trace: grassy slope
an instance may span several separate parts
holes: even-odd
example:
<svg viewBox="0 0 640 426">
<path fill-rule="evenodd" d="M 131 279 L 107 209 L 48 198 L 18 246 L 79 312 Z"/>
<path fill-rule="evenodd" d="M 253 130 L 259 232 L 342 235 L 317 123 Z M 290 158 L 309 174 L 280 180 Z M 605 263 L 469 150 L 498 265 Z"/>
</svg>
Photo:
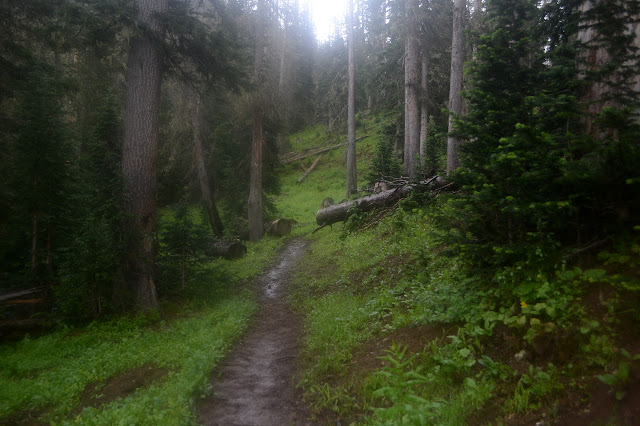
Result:
<svg viewBox="0 0 640 426">
<path fill-rule="evenodd" d="M 300 384 L 320 421 L 339 418 L 344 422 L 387 424 L 517 424 L 589 422 L 633 423 L 633 406 L 637 406 L 638 366 L 633 355 L 640 352 L 638 328 L 638 276 L 632 272 L 638 265 L 638 238 L 628 240 L 617 247 L 618 253 L 586 261 L 590 269 L 562 265 L 550 276 L 533 271 L 505 270 L 490 278 L 474 273 L 472 265 L 439 255 L 441 250 L 428 207 L 388 216 L 377 226 L 347 236 L 339 223 L 313 235 L 313 250 L 302 260 L 292 301 L 305 317 L 305 341 Z M 339 198 L 344 186 L 343 149 L 336 152 L 300 185 L 294 183 L 302 171 L 291 165 L 283 171 L 284 192 L 277 203 L 286 217 L 295 217 L 301 224 L 311 223 L 323 197 Z M 509 287 L 525 288 L 526 299 L 498 289 Z M 361 181 L 371 154 L 359 161 L 359 174 Z M 293 136 L 305 147 L 309 132 Z M 369 122 L 369 134 L 376 124 Z"/>
</svg>

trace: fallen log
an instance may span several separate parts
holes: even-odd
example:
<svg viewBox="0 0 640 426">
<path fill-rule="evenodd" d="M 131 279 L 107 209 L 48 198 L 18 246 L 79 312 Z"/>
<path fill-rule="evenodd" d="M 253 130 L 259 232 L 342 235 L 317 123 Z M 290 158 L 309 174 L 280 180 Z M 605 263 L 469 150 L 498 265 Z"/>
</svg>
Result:
<svg viewBox="0 0 640 426">
<path fill-rule="evenodd" d="M 345 143 L 341 143 L 324 148 L 316 150 L 314 148 L 313 152 L 309 152 L 309 150 L 305 150 L 303 153 L 292 157 L 288 157 L 288 158 L 284 156 L 280 157 L 280 162 L 284 165 L 292 163 L 306 158 L 325 153 L 343 146 L 346 146 L 346 141 Z M 369 137 L 369 135 L 365 135 L 356 139 L 356 142 Z"/>
<path fill-rule="evenodd" d="M 435 176 L 425 181 L 415 184 L 410 184 L 402 185 L 392 189 L 379 192 L 369 196 L 350 201 L 343 202 L 320 209 L 316 214 L 316 222 L 320 227 L 316 231 L 323 227 L 337 222 L 346 221 L 349 216 L 349 210 L 356 204 L 360 210 L 367 212 L 371 210 L 393 206 L 400 200 L 408 196 L 413 189 L 421 188 L 425 188 L 436 193 L 444 190 L 452 184 L 448 182 L 440 176 Z"/>
<path fill-rule="evenodd" d="M 349 215 L 349 210 L 356 204 L 361 211 L 370 211 L 379 208 L 389 207 L 394 205 L 401 199 L 406 197 L 410 192 L 412 187 L 408 185 L 385 191 L 358 199 L 337 204 L 321 209 L 316 214 L 316 221 L 319 226 L 324 226 L 347 220 Z"/>
<path fill-rule="evenodd" d="M 237 259 L 243 257 L 247 252 L 247 248 L 242 242 L 235 240 L 229 241 L 223 240 L 219 240 L 209 244 L 208 250 L 208 254 L 213 257 L 222 257 L 226 259 Z"/>
<path fill-rule="evenodd" d="M 318 156 L 314 162 L 297 181 L 297 183 L 301 183 L 317 166 L 324 155 L 324 153 L 323 153 Z"/>
</svg>

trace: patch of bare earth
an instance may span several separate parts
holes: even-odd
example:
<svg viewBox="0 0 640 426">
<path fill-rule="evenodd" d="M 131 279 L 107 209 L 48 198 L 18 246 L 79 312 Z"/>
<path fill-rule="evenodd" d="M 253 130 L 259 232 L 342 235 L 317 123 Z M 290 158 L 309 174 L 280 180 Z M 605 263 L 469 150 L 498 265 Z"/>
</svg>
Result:
<svg viewBox="0 0 640 426">
<path fill-rule="evenodd" d="M 213 396 L 200 401 L 197 408 L 199 423 L 206 425 L 304 425 L 311 424 L 309 412 L 305 408 L 302 397 L 295 387 L 293 377 L 297 370 L 298 348 L 301 331 L 301 319 L 291 311 L 286 299 L 292 268 L 301 256 L 306 244 L 304 240 L 294 239 L 287 244 L 280 254 L 279 262 L 258 280 L 260 295 L 260 309 L 246 335 L 226 359 L 212 378 Z"/>
<path fill-rule="evenodd" d="M 110 378 L 105 381 L 96 381 L 87 385 L 80 396 L 80 402 L 76 408 L 72 412 L 70 416 L 74 417 L 80 413 L 85 408 L 90 406 L 97 407 L 127 396 L 131 395 L 138 389 L 147 387 L 154 383 L 160 382 L 166 378 L 170 370 L 165 368 L 160 368 L 151 364 L 144 364 Z M 16 413 L 6 418 L 0 420 L 0 425 L 39 425 L 50 424 L 45 420 L 51 407 L 45 407 L 34 410 L 27 410 Z"/>
<path fill-rule="evenodd" d="M 80 403 L 77 408 L 73 411 L 72 415 L 77 415 L 85 408 L 90 406 L 97 407 L 128 396 L 134 393 L 136 390 L 149 387 L 151 384 L 163 381 L 169 373 L 170 369 L 158 367 L 152 364 L 144 364 L 110 378 L 104 382 L 100 381 L 93 382 L 86 386 L 80 397 Z"/>
</svg>

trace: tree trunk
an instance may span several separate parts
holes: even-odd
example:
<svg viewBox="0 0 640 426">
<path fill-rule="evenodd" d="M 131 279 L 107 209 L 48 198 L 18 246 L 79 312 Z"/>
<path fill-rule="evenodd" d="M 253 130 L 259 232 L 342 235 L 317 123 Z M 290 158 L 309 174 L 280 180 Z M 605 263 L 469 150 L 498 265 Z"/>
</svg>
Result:
<svg viewBox="0 0 640 426">
<path fill-rule="evenodd" d="M 215 201 L 209 183 L 209 176 L 205 164 L 205 158 L 201 135 L 200 126 L 199 101 L 197 93 L 191 93 L 192 102 L 190 115 L 194 142 L 194 153 L 201 192 L 203 198 L 205 203 L 211 228 L 214 234 L 220 238 L 223 236 L 223 225 L 216 206 Z"/>
<path fill-rule="evenodd" d="M 420 78 L 419 61 L 419 44 L 418 29 L 416 18 L 418 11 L 418 5 L 417 0 L 406 0 L 405 6 L 406 26 L 405 51 L 405 143 L 404 154 L 404 173 L 411 177 L 415 177 L 419 171 L 419 140 L 420 130 L 419 85 Z"/>
<path fill-rule="evenodd" d="M 162 22 L 154 14 L 165 12 L 168 8 L 168 0 L 136 0 L 137 19 L 146 32 L 131 39 L 127 68 L 127 85 L 124 126 L 123 161 L 122 167 L 126 194 L 126 210 L 130 217 L 133 234 L 129 249 L 126 270 L 126 278 L 130 285 L 137 303 L 144 309 L 157 308 L 157 301 L 154 274 L 155 251 L 153 234 L 156 220 L 156 161 L 158 134 L 158 113 L 162 75 L 160 49 L 155 46 L 154 37 L 151 33 L 161 34 L 163 30 Z"/>
<path fill-rule="evenodd" d="M 31 281 L 35 281 L 37 262 L 38 238 L 38 214 L 35 209 L 32 213 L 32 221 L 31 244 L 31 263 L 30 267 L 31 275 Z"/>
<path fill-rule="evenodd" d="M 453 30 L 451 60 L 451 70 L 449 100 L 449 122 L 448 129 L 449 135 L 447 139 L 447 174 L 452 172 L 459 167 L 459 149 L 460 141 L 458 137 L 452 135 L 454 129 L 454 117 L 459 116 L 462 112 L 462 98 L 461 94 L 463 87 L 464 47 L 464 17 L 466 4 L 465 0 L 455 0 L 453 14 Z"/>
<path fill-rule="evenodd" d="M 348 130 L 346 176 L 346 197 L 348 198 L 357 191 L 356 155 L 355 134 L 355 68 L 354 45 L 353 22 L 353 0 L 349 0 L 348 4 L 349 8 L 347 19 L 348 62 Z"/>
<path fill-rule="evenodd" d="M 314 171 L 317 166 L 324 155 L 324 153 L 321 153 L 312 164 L 309 168 L 297 181 L 297 183 L 302 183 L 302 182 L 308 175 Z"/>
<path fill-rule="evenodd" d="M 263 93 L 266 80 L 265 57 L 265 33 L 264 14 L 266 13 L 264 0 L 258 0 L 256 20 L 255 80 L 256 88 L 255 104 L 253 110 L 253 134 L 251 154 L 250 185 L 248 204 L 248 213 L 249 235 L 251 241 L 257 241 L 264 235 L 262 182 L 263 168 L 263 122 L 264 108 Z"/>
<path fill-rule="evenodd" d="M 428 111 L 428 64 L 427 49 L 425 45 L 422 50 L 421 67 L 421 106 L 420 129 L 420 148 L 419 146 L 420 157 L 423 163 L 426 157 L 427 137 Z"/>
<path fill-rule="evenodd" d="M 634 10 L 632 2 L 621 2 L 616 6 L 614 1 L 611 7 L 620 6 L 618 18 L 628 20 L 623 30 L 603 26 L 603 18 L 593 11 L 604 3 L 599 0 L 586 0 L 579 6 L 579 12 L 584 15 L 577 37 L 579 42 L 586 47 L 579 62 L 578 66 L 583 75 L 589 79 L 582 89 L 579 101 L 585 108 L 585 113 L 581 118 L 584 131 L 591 136 L 602 139 L 610 135 L 598 127 L 597 118 L 606 107 L 621 109 L 630 104 L 630 97 L 636 101 L 640 90 L 640 75 L 637 71 L 640 62 L 637 51 L 640 47 L 640 28 L 638 11 Z M 615 47 L 607 37 L 617 37 L 626 36 L 631 37 L 629 46 L 636 51 L 629 56 L 629 60 L 608 70 L 612 63 L 621 62 L 620 52 L 612 54 L 611 50 Z M 606 36 L 599 31 L 611 31 Z M 637 117 L 638 109 L 633 112 Z M 597 75 L 594 79 L 591 74 Z M 623 72 L 620 68 L 626 68 Z"/>
<path fill-rule="evenodd" d="M 316 221 L 318 225 L 323 226 L 347 220 L 349 215 L 349 210 L 356 204 L 361 211 L 370 211 L 379 208 L 392 206 L 401 199 L 407 196 L 412 188 L 405 186 L 385 191 L 355 200 L 333 205 L 319 210 L 316 215 Z"/>
</svg>

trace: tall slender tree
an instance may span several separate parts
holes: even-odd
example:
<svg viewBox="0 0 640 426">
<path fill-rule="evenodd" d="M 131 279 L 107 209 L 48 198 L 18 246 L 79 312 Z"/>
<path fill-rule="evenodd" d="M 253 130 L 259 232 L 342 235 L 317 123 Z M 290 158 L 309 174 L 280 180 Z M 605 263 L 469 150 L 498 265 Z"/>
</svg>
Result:
<svg viewBox="0 0 640 426">
<path fill-rule="evenodd" d="M 420 130 L 419 149 L 420 157 L 423 162 L 426 157 L 427 147 L 427 127 L 429 114 L 428 103 L 429 98 L 428 83 L 428 52 L 426 42 L 423 42 L 421 61 L 421 81 L 420 104 Z"/>
<path fill-rule="evenodd" d="M 190 95 L 191 104 L 190 119 L 193 136 L 194 152 L 194 156 L 202 197 L 206 207 L 210 225 L 213 232 L 220 239 L 223 235 L 224 228 L 218 211 L 210 184 L 210 178 L 206 166 L 202 137 L 201 125 L 200 102 L 198 98 L 198 94 L 193 91 Z"/>
<path fill-rule="evenodd" d="M 451 54 L 451 66 L 449 100 L 449 111 L 450 115 L 448 128 L 449 134 L 447 140 L 447 173 L 454 171 L 459 166 L 459 149 L 460 141 L 459 137 L 454 134 L 455 128 L 455 118 L 462 113 L 462 99 L 463 79 L 464 57 L 464 21 L 466 6 L 466 0 L 454 0 L 452 45 Z"/>
<path fill-rule="evenodd" d="M 158 307 L 154 277 L 155 250 L 153 233 L 156 221 L 156 162 L 158 139 L 158 115 L 162 74 L 162 61 L 161 52 L 156 40 L 162 35 L 164 27 L 160 14 L 168 10 L 168 0 L 136 0 L 136 15 L 139 31 L 131 40 L 127 66 L 127 82 L 124 127 L 123 160 L 122 164 L 126 198 L 125 206 L 130 218 L 133 235 L 129 249 L 126 269 L 127 280 L 130 284 L 134 297 L 141 308 L 148 309 Z"/>
<path fill-rule="evenodd" d="M 255 37 L 255 44 L 254 81 L 256 90 L 253 107 L 253 132 L 251 152 L 250 185 L 248 204 L 249 237 L 251 241 L 258 241 L 264 233 L 263 181 L 263 176 L 264 114 L 264 92 L 267 79 L 266 74 L 267 59 L 265 37 L 266 6 L 264 0 L 258 0 L 256 14 Z"/>
<path fill-rule="evenodd" d="M 347 27 L 348 57 L 348 134 L 347 153 L 346 196 L 348 197 L 357 192 L 356 157 L 355 136 L 355 53 L 354 42 L 353 19 L 353 0 L 349 0 L 348 4 Z"/>
<path fill-rule="evenodd" d="M 420 151 L 420 70 L 419 37 L 417 21 L 418 9 L 418 0 L 406 0 L 405 7 L 406 28 L 405 45 L 405 129 L 404 164 L 404 173 L 412 177 L 417 175 L 419 171 L 419 164 L 418 159 Z"/>
</svg>

